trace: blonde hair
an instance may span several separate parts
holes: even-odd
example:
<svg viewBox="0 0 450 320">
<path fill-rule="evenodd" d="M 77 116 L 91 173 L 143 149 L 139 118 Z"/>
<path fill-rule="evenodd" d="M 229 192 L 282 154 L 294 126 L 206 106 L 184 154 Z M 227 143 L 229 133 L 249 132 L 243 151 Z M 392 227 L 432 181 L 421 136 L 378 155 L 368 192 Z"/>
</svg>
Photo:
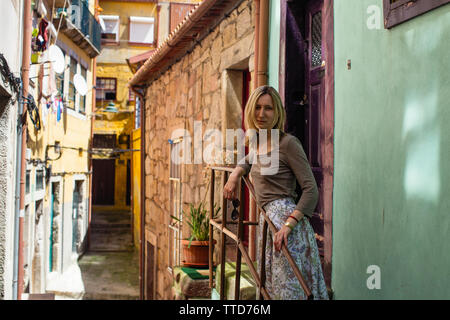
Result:
<svg viewBox="0 0 450 320">
<path fill-rule="evenodd" d="M 281 98 L 278 92 L 273 87 L 265 85 L 257 88 L 252 92 L 245 107 L 245 115 L 244 124 L 246 130 L 253 129 L 258 130 L 255 119 L 255 108 L 258 100 L 262 95 L 268 94 L 271 96 L 274 109 L 274 119 L 272 125 L 272 129 L 279 129 L 281 133 L 284 133 L 284 129 L 286 116 L 286 113 L 282 103 Z"/>
</svg>

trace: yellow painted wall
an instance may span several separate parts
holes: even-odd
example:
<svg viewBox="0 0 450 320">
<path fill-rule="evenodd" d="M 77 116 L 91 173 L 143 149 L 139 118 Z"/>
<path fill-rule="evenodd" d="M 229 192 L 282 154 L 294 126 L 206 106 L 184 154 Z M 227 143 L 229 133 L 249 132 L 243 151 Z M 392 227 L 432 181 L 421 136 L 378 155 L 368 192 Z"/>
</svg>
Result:
<svg viewBox="0 0 450 320">
<path fill-rule="evenodd" d="M 97 77 L 108 77 L 117 79 L 117 87 L 116 96 L 117 100 L 114 103 L 121 113 L 113 114 L 106 114 L 102 117 L 97 116 L 94 122 L 94 134 L 116 134 L 117 139 L 122 134 L 129 135 L 131 140 L 132 131 L 134 127 L 134 102 L 128 102 L 129 96 L 129 90 L 127 86 L 128 80 L 132 75 L 127 65 L 122 64 L 101 64 L 97 66 Z M 119 157 L 116 161 L 115 181 L 114 208 L 121 209 L 130 207 L 126 205 L 126 189 L 127 167 L 127 161 L 131 159 L 131 152 L 119 153 Z M 96 113 L 98 113 L 111 101 L 97 101 Z M 123 149 L 127 149 L 127 145 L 117 145 L 117 148 Z"/>
<path fill-rule="evenodd" d="M 132 193 L 133 215 L 133 221 L 134 243 L 135 247 L 139 249 L 140 229 L 140 220 L 141 190 L 141 155 L 140 151 L 132 153 Z M 141 145 L 141 130 L 140 128 L 133 131 L 132 140 L 132 149 L 140 149 Z"/>
<path fill-rule="evenodd" d="M 131 138 L 134 127 L 134 111 L 135 103 L 129 101 L 129 93 L 128 82 L 133 75 L 128 66 L 126 59 L 145 52 L 154 48 L 154 46 L 142 46 L 130 45 L 128 41 L 129 37 L 129 16 L 155 17 L 155 30 L 157 29 L 156 22 L 157 16 L 156 3 L 146 2 L 108 1 L 100 1 L 100 7 L 104 10 L 99 14 L 104 15 L 117 15 L 120 17 L 119 36 L 119 44 L 103 44 L 101 53 L 97 60 L 97 77 L 116 78 L 117 82 L 116 97 L 115 105 L 121 112 L 115 115 L 110 114 L 106 116 L 96 117 L 94 124 L 94 133 L 103 134 L 109 134 L 114 133 L 118 138 L 120 134 L 128 134 Z M 132 152 L 123 152 L 116 161 L 114 205 L 113 209 L 120 209 L 129 208 L 126 204 L 126 195 L 127 161 L 132 159 Z M 96 112 L 99 112 L 112 101 L 96 101 Z M 127 149 L 127 145 L 118 145 L 118 148 Z M 135 235 L 135 240 L 138 241 L 140 237 Z M 132 167 L 131 174 L 137 169 Z M 139 205 L 134 209 L 139 210 Z"/>
<path fill-rule="evenodd" d="M 31 151 L 31 159 L 36 159 L 45 160 L 46 145 L 54 145 L 57 140 L 63 148 L 62 155 L 58 160 L 48 162 L 52 167 L 52 174 L 66 173 L 65 179 L 70 186 L 72 180 L 70 176 L 74 174 L 87 173 L 89 170 L 89 159 L 87 151 L 88 150 L 91 132 L 91 117 L 89 116 L 92 112 L 92 90 L 89 90 L 86 97 L 86 107 L 85 114 L 65 108 L 60 121 L 57 123 L 56 114 L 49 112 L 45 118 L 43 110 L 47 106 L 43 105 L 39 105 L 42 130 L 36 131 L 29 117 L 27 118 L 28 122 L 28 134 L 27 146 Z M 58 39 L 70 47 L 82 59 L 90 64 L 87 73 L 86 80 L 89 89 L 92 88 L 92 62 L 85 52 L 78 47 L 68 38 L 64 34 L 60 33 Z M 72 192 L 65 192 L 64 202 L 72 202 Z M 48 157 L 52 159 L 58 156 L 51 147 L 48 152 Z M 65 81 L 65 92 L 68 93 L 68 81 Z M 67 149 L 70 148 L 83 148 L 81 153 L 77 150 Z M 37 79 L 34 79 L 35 83 L 35 91 L 38 91 Z M 68 54 L 66 54 L 66 64 L 69 60 Z M 37 76 L 37 68 L 33 73 Z M 46 201 L 45 208 L 49 205 Z M 46 200 L 50 195 L 46 194 Z M 70 72 L 67 68 L 65 72 Z"/>
<path fill-rule="evenodd" d="M 117 15 L 120 17 L 119 36 L 119 44 L 103 45 L 101 54 L 97 60 L 98 64 L 107 63 L 115 63 L 126 64 L 126 59 L 155 48 L 154 46 L 143 46 L 129 45 L 129 16 L 150 17 L 155 17 L 155 41 L 157 25 L 156 27 L 157 14 L 156 3 L 127 2 L 125 1 L 109 1 L 105 0 L 100 2 L 100 6 L 103 10 L 99 15 Z"/>
</svg>

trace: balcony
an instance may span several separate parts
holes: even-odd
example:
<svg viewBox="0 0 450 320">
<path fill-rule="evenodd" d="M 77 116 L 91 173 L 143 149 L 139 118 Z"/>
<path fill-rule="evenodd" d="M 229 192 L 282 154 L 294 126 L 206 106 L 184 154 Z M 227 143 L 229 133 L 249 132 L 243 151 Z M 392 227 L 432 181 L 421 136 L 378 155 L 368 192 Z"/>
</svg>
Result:
<svg viewBox="0 0 450 320">
<path fill-rule="evenodd" d="M 64 14 L 64 10 L 56 10 L 57 14 L 54 18 L 54 25 L 57 26 L 61 23 L 60 30 L 62 32 L 83 50 L 84 50 L 89 57 L 93 58 L 99 55 L 101 50 L 101 29 L 100 25 L 90 11 L 87 3 L 82 0 L 71 0 L 71 5 L 67 11 L 67 15 Z"/>
</svg>

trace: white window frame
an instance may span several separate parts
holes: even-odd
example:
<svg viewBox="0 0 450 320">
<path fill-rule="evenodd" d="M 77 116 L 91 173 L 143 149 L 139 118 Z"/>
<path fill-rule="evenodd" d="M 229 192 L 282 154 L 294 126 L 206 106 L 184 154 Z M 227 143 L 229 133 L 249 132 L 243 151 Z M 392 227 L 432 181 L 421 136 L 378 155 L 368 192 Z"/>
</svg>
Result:
<svg viewBox="0 0 450 320">
<path fill-rule="evenodd" d="M 47 266 L 47 277 L 51 273 L 58 273 L 62 272 L 62 267 L 63 245 L 63 229 L 62 225 L 63 221 L 63 200 L 62 196 L 63 190 L 63 184 L 64 182 L 61 176 L 54 176 L 50 178 L 49 185 L 49 200 L 53 191 L 53 183 L 59 183 L 59 200 L 58 198 L 59 203 L 60 215 L 56 222 L 59 230 L 57 242 L 59 245 L 59 252 L 57 256 L 56 263 L 56 267 L 54 272 L 50 272 Z M 49 230 L 48 238 L 50 238 L 52 231 L 50 227 L 51 226 L 50 213 L 51 207 L 50 209 L 51 202 L 49 201 L 49 216 L 48 227 L 49 225 L 48 232 Z M 49 258 L 50 254 L 49 249 L 50 251 L 48 244 L 46 247 L 47 253 L 45 256 Z M 46 260 L 49 261 L 49 259 Z"/>
<path fill-rule="evenodd" d="M 82 185 L 81 192 L 82 200 L 84 215 L 82 223 L 81 236 L 82 239 L 86 235 L 87 231 L 88 213 L 89 215 L 88 209 L 86 205 L 87 196 L 86 192 L 87 188 L 86 183 L 87 185 L 87 179 L 86 175 L 82 174 L 75 174 L 74 176 L 73 174 L 72 189 L 72 201 L 71 216 L 72 218 L 71 223 L 73 223 L 73 217 L 74 213 L 73 208 L 73 192 L 75 191 L 77 182 L 82 181 Z M 73 259 L 77 259 L 79 255 L 78 253 L 74 252 L 72 252 L 72 257 Z"/>
<path fill-rule="evenodd" d="M 169 157 L 170 161 L 169 166 L 169 209 L 170 215 L 177 217 L 180 221 L 177 221 L 169 216 L 169 222 L 168 226 L 169 230 L 168 243 L 168 269 L 169 273 L 173 274 L 173 267 L 181 264 L 181 246 L 183 217 L 182 214 L 182 201 L 181 166 L 180 164 L 176 165 L 171 161 L 171 157 Z M 170 156 L 175 148 L 181 148 L 183 140 L 182 137 L 174 140 L 170 146 Z"/>
<path fill-rule="evenodd" d="M 152 17 L 147 17 L 129 16 L 129 42 L 131 43 L 149 45 L 153 44 L 155 40 L 154 34 L 155 30 L 155 19 Z M 146 27 L 150 29 L 146 32 L 144 37 L 140 37 L 136 36 Z"/>
<path fill-rule="evenodd" d="M 99 20 L 100 18 L 105 26 L 106 26 L 106 21 L 111 22 L 109 21 L 114 21 L 117 23 L 111 31 L 113 32 L 105 32 L 108 30 L 102 30 L 102 34 L 110 33 L 111 34 L 116 34 L 115 41 L 117 44 L 119 41 L 120 20 L 120 17 L 117 15 L 99 15 Z M 112 40 L 102 38 L 102 42 L 112 42 Z"/>
</svg>

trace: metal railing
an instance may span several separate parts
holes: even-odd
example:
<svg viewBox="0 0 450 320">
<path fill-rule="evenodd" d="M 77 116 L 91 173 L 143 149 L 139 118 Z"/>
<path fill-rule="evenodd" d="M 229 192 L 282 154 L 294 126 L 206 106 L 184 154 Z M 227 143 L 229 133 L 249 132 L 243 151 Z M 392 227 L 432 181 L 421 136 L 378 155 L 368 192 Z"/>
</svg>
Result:
<svg viewBox="0 0 450 320">
<path fill-rule="evenodd" d="M 244 194 L 244 186 L 246 185 L 252 198 L 256 199 L 253 185 L 250 181 L 247 176 L 241 178 L 239 191 L 240 209 L 237 223 L 238 227 L 237 235 L 227 228 L 227 224 L 236 224 L 236 222 L 227 221 L 227 211 L 226 199 L 223 197 L 223 203 L 222 220 L 210 219 L 209 244 L 209 282 L 210 288 L 213 288 L 213 257 L 214 249 L 213 236 L 214 228 L 220 231 L 220 293 L 220 300 L 224 300 L 225 294 L 225 273 L 226 249 L 225 236 L 231 238 L 237 244 L 236 256 L 235 295 L 235 300 L 239 300 L 240 294 L 240 278 L 242 257 L 248 265 L 251 274 L 258 288 L 258 299 L 271 300 L 265 286 L 266 277 L 265 272 L 265 251 L 267 239 L 267 232 L 269 228 L 273 235 L 278 231 L 272 222 L 268 217 L 264 209 L 257 206 L 264 219 L 263 226 L 262 242 L 260 249 L 260 260 L 259 262 L 260 272 L 259 275 L 243 243 L 244 235 L 244 226 L 255 225 L 259 225 L 258 221 L 244 221 L 244 201 L 241 200 Z M 314 298 L 304 279 L 302 275 L 285 244 L 283 243 L 281 251 L 287 260 L 309 301 Z M 233 167 L 211 167 L 210 198 L 210 212 L 213 212 L 215 177 L 215 171 L 223 171 L 223 175 L 222 188 L 228 180 L 229 174 L 233 171 Z"/>
<path fill-rule="evenodd" d="M 83 0 L 71 0 L 72 6 L 71 4 L 72 11 L 71 9 L 70 19 L 71 23 L 85 35 L 98 51 L 102 50 L 101 49 L 101 29 L 100 25 L 96 20 L 93 14 L 90 12 L 89 7 L 87 2 Z"/>
</svg>

